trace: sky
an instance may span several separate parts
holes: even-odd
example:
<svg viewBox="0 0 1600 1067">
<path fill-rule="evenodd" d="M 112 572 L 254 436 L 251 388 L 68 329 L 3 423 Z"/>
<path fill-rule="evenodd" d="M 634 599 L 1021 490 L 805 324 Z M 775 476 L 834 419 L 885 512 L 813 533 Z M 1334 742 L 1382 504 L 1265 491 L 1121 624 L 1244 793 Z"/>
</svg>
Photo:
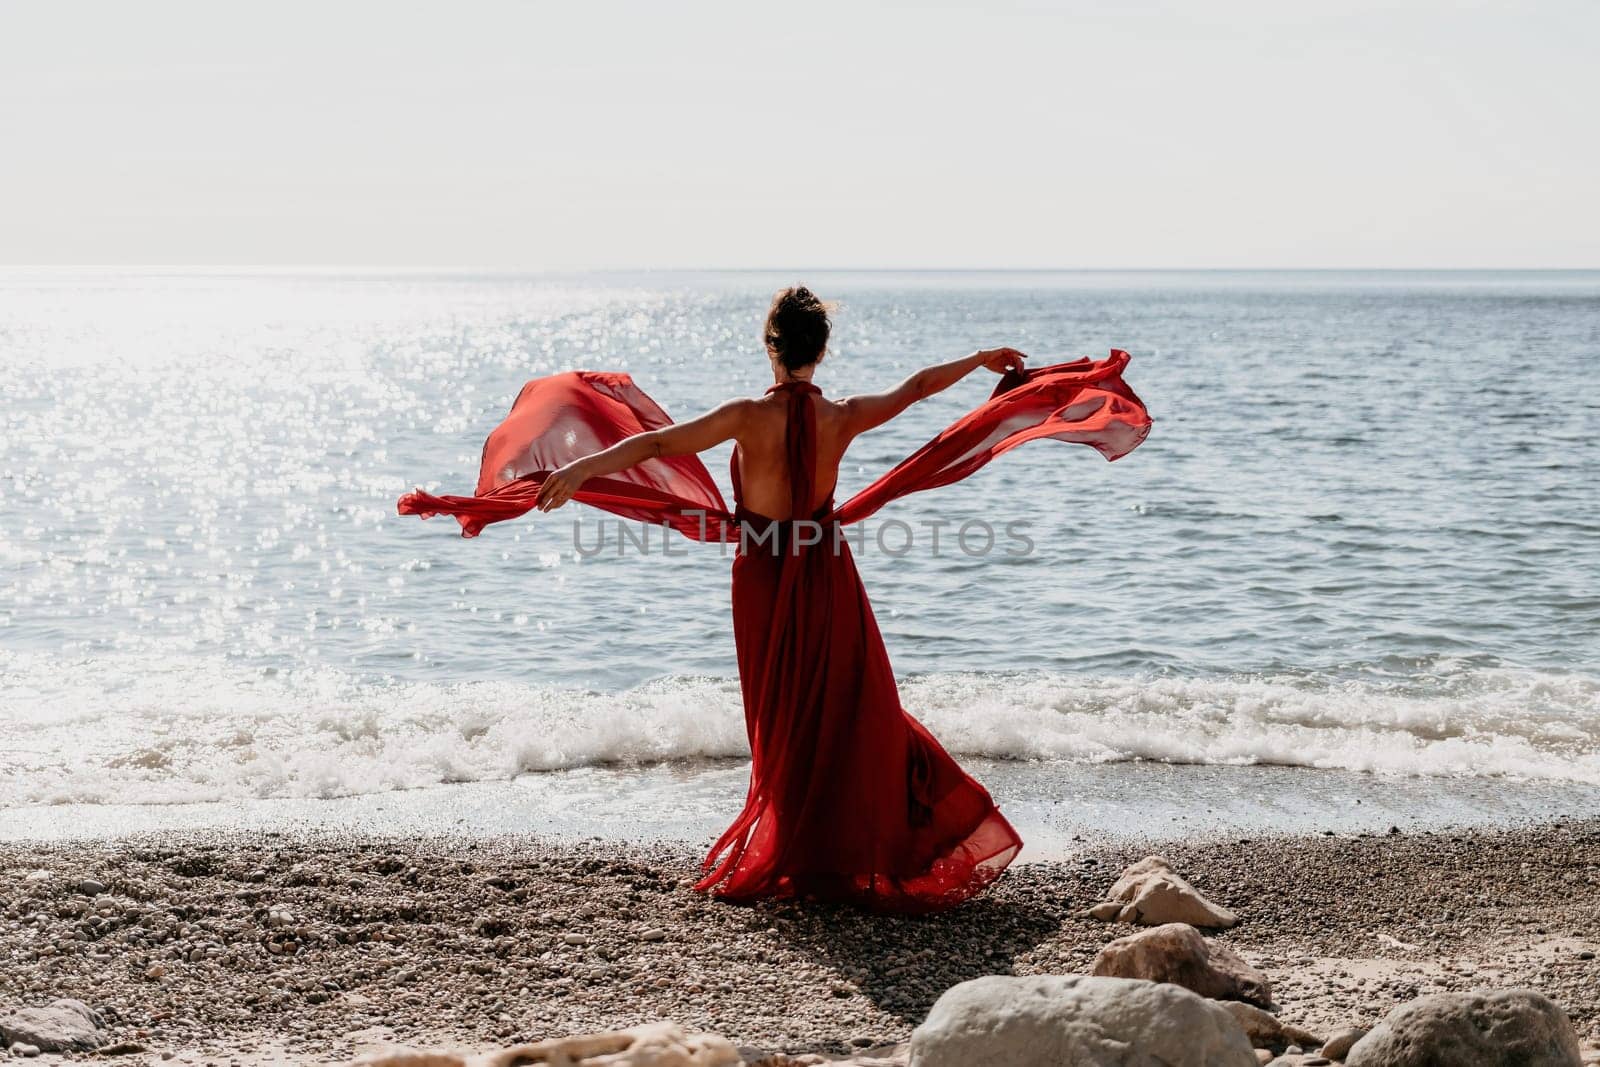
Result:
<svg viewBox="0 0 1600 1067">
<path fill-rule="evenodd" d="M 0 262 L 11 264 L 204 264 L 541 271 L 598 268 L 1600 268 L 1599 5 L 1591 0 L 1080 2 L 633 3 L 596 0 L 174 2 L 170 0 L 0 0 Z"/>
</svg>

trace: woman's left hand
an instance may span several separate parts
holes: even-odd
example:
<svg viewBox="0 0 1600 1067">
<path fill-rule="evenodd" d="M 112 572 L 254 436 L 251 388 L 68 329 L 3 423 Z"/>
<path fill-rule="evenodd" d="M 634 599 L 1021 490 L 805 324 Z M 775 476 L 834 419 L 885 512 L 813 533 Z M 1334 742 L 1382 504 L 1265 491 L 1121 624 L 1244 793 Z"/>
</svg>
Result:
<svg viewBox="0 0 1600 1067">
<path fill-rule="evenodd" d="M 1013 348 L 1003 347 L 998 349 L 980 351 L 978 355 L 983 366 L 994 373 L 1003 375 L 1009 371 L 1022 372 L 1025 368 L 1025 354 Z"/>
<path fill-rule="evenodd" d="M 589 477 L 581 459 L 566 465 L 547 476 L 541 486 L 535 507 L 544 512 L 553 511 L 571 500 Z"/>
</svg>

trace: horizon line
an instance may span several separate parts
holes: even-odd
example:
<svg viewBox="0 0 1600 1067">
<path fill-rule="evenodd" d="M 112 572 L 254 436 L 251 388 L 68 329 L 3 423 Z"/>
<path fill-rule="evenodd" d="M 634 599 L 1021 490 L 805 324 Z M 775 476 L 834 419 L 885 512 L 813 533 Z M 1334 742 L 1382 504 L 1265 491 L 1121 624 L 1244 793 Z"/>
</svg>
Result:
<svg viewBox="0 0 1600 1067">
<path fill-rule="evenodd" d="M 714 273 L 731 274 L 832 273 L 961 274 L 1002 273 L 1025 274 L 1108 273 L 1600 273 L 1600 266 L 1138 266 L 1017 266 L 948 266 L 926 267 L 902 266 L 707 266 L 515 267 L 503 266 L 239 263 L 0 263 L 0 271 L 192 271 L 211 272 L 514 275 L 526 276 L 592 274 Z"/>
</svg>

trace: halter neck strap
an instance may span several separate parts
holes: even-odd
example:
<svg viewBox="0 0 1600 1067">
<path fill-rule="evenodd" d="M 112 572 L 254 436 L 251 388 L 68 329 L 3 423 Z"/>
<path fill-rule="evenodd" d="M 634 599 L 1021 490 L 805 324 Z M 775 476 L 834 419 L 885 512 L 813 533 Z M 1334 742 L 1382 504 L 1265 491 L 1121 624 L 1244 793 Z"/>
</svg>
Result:
<svg viewBox="0 0 1600 1067">
<path fill-rule="evenodd" d="M 808 382 L 790 381 L 776 384 L 767 392 L 784 396 L 786 402 L 785 449 L 791 500 L 790 515 L 792 519 L 806 518 L 810 513 L 809 503 L 814 477 L 816 429 L 816 412 L 811 397 L 820 393 L 820 389 Z"/>
<path fill-rule="evenodd" d="M 785 392 L 805 394 L 818 394 L 822 391 L 810 382 L 792 380 L 775 384 L 766 390 L 766 394 L 770 395 L 779 392 Z"/>
</svg>

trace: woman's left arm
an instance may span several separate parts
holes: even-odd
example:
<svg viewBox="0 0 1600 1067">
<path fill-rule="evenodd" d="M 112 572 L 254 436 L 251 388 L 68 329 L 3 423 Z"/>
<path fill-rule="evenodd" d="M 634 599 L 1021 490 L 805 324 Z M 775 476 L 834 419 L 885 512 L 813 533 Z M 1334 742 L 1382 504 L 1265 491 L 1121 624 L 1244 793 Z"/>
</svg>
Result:
<svg viewBox="0 0 1600 1067">
<path fill-rule="evenodd" d="M 698 453 L 735 437 L 743 421 L 749 400 L 732 400 L 697 418 L 657 430 L 635 434 L 603 450 L 573 461 L 547 476 L 541 487 L 535 507 L 547 513 L 567 503 L 588 479 L 618 473 L 648 459 Z"/>
</svg>

